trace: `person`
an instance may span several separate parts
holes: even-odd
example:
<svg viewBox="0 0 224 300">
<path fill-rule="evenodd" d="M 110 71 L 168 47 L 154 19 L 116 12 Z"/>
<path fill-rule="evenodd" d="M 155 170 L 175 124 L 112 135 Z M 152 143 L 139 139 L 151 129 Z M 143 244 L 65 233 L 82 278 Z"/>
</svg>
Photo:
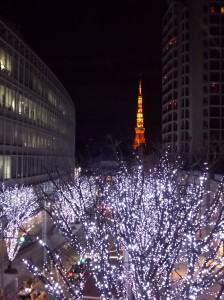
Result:
<svg viewBox="0 0 224 300">
<path fill-rule="evenodd" d="M 38 293 L 35 294 L 34 292 L 32 294 L 31 292 L 30 299 L 31 300 L 44 300 L 46 295 L 46 292 L 42 291 L 43 292 L 39 291 L 34 291 Z"/>
<path fill-rule="evenodd" d="M 23 289 L 20 291 L 18 293 L 16 297 L 18 297 L 15 299 L 22 300 L 22 299 L 26 300 L 30 299 L 31 290 L 30 288 L 26 288 L 24 289 Z"/>
</svg>

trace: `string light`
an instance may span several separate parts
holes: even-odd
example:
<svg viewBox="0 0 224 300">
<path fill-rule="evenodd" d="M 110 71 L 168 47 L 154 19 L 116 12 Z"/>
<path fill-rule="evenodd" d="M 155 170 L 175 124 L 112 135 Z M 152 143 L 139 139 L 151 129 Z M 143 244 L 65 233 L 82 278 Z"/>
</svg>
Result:
<svg viewBox="0 0 224 300">
<path fill-rule="evenodd" d="M 25 223 L 29 221 L 31 217 L 35 215 L 40 209 L 38 204 L 37 199 L 32 186 L 28 187 L 22 186 L 21 187 L 15 186 L 11 188 L 9 186 L 7 189 L 3 183 L 2 186 L 0 196 L 0 203 L 1 211 L 0 216 L 2 221 L 4 218 L 4 225 L 2 224 L 3 235 L 5 240 L 8 257 L 10 261 L 14 260 L 14 259 L 20 248 L 21 244 L 19 240 L 19 230 L 26 225 L 26 231 L 29 231 L 31 225 Z"/>
<path fill-rule="evenodd" d="M 91 260 L 88 267 L 88 274 L 94 277 L 102 299 L 111 299 L 115 295 L 119 299 L 127 299 L 128 286 L 132 288 L 135 299 L 195 299 L 204 293 L 217 296 L 220 290 L 208 289 L 218 283 L 222 284 L 224 263 L 223 256 L 219 254 L 223 246 L 224 209 L 222 196 L 223 190 L 222 182 L 214 193 L 207 192 L 208 178 L 207 173 L 184 172 L 178 161 L 170 163 L 167 152 L 160 160 L 155 168 L 146 173 L 139 163 L 128 170 L 124 167 L 118 172 L 113 181 L 108 182 L 102 177 L 97 178 L 82 176 L 76 178 L 74 183 L 60 186 L 56 192 L 57 197 L 53 199 L 47 199 L 49 203 L 49 212 L 54 222 L 60 229 L 77 252 L 79 257 L 91 256 Z M 80 281 L 75 283 L 68 281 L 67 272 L 60 254 L 55 254 L 46 248 L 60 276 L 59 282 L 45 264 L 45 280 L 48 291 L 56 298 L 59 292 L 63 298 L 68 293 L 78 299 L 82 299 L 83 290 L 88 278 L 84 275 Z M 82 225 L 82 240 L 72 231 L 72 225 L 78 220 Z M 113 255 L 117 257 L 116 264 L 112 263 L 110 253 L 112 246 L 114 250 Z M 43 242 L 42 247 L 48 247 Z"/>
</svg>

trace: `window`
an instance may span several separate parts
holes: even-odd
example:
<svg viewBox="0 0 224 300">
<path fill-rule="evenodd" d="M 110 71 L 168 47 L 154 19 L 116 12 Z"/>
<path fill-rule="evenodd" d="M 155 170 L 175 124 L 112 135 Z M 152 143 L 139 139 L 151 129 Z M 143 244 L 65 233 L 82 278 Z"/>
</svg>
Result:
<svg viewBox="0 0 224 300">
<path fill-rule="evenodd" d="M 208 137 L 207 133 L 203 133 L 203 140 L 207 140 L 208 138 Z"/>
<path fill-rule="evenodd" d="M 220 66 L 220 65 L 219 61 L 210 61 L 210 70 L 219 70 Z"/>
<path fill-rule="evenodd" d="M 213 37 L 209 39 L 210 45 L 210 46 L 215 47 L 219 47 L 220 45 L 220 38 L 213 38 Z"/>
<path fill-rule="evenodd" d="M 220 97 L 216 95 L 211 95 L 210 98 L 210 105 L 220 105 Z"/>
<path fill-rule="evenodd" d="M 209 75 L 205 74 L 203 76 L 203 81 L 206 82 L 208 81 L 208 76 Z"/>
<path fill-rule="evenodd" d="M 210 117 L 219 117 L 220 115 L 220 111 L 219 107 L 210 107 Z"/>
<path fill-rule="evenodd" d="M 175 110 L 177 109 L 177 103 L 174 99 L 172 102 L 172 109 Z"/>
<path fill-rule="evenodd" d="M 210 128 L 213 129 L 219 129 L 220 127 L 220 120 L 218 119 L 210 119 Z"/>
<path fill-rule="evenodd" d="M 207 121 L 203 121 L 203 128 L 206 129 L 208 128 L 208 124 Z"/>
<path fill-rule="evenodd" d="M 208 41 L 207 40 L 203 40 L 203 45 L 204 47 L 208 47 Z"/>
<path fill-rule="evenodd" d="M 220 73 L 218 72 L 211 72 L 210 75 L 210 80 L 213 82 L 220 81 Z"/>
<path fill-rule="evenodd" d="M 208 20 L 205 16 L 203 19 L 203 23 L 206 24 L 208 24 Z"/>
<path fill-rule="evenodd" d="M 209 85 L 210 91 L 210 93 L 218 93 L 219 91 L 219 84 L 215 82 L 211 82 Z"/>
<path fill-rule="evenodd" d="M 210 34 L 213 35 L 220 35 L 220 27 L 210 27 Z"/>
<path fill-rule="evenodd" d="M 218 15 L 211 15 L 210 18 L 210 24 L 219 24 L 220 22 L 220 16 Z"/>
<path fill-rule="evenodd" d="M 207 71 L 208 69 L 208 64 L 207 63 L 203 63 L 203 70 Z"/>
<path fill-rule="evenodd" d="M 220 6 L 216 3 L 212 3 L 210 6 L 210 13 L 219 13 L 220 11 Z"/>
<path fill-rule="evenodd" d="M 9 156 L 0 156 L 0 178 L 3 179 L 7 179 L 11 178 L 11 157 Z"/>
<path fill-rule="evenodd" d="M 220 12 L 223 14 L 224 14 L 224 6 L 221 6 Z"/>
<path fill-rule="evenodd" d="M 208 113 L 207 109 L 203 109 L 203 115 L 204 117 L 208 117 Z"/>
<path fill-rule="evenodd" d="M 207 37 L 208 33 L 208 31 L 204 29 L 203 32 L 203 37 Z"/>
<path fill-rule="evenodd" d="M 206 105 L 208 104 L 208 100 L 205 96 L 203 99 L 203 104 Z"/>
<path fill-rule="evenodd" d="M 221 75 L 221 81 L 224 81 L 224 71 Z"/>
<path fill-rule="evenodd" d="M 211 141 L 215 141 L 219 140 L 219 131 L 211 130 L 210 133 L 210 137 Z"/>
<path fill-rule="evenodd" d="M 208 91 L 208 90 L 207 86 L 204 86 L 203 89 L 203 93 L 207 93 Z"/>
<path fill-rule="evenodd" d="M 220 57 L 220 51 L 216 49 L 211 49 L 210 52 L 210 58 L 217 59 L 221 58 Z"/>
</svg>

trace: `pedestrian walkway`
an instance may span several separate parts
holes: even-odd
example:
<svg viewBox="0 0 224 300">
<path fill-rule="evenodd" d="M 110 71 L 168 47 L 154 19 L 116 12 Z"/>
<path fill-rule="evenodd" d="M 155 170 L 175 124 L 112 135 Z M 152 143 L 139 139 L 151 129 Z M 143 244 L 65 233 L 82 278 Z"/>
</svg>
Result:
<svg viewBox="0 0 224 300">
<path fill-rule="evenodd" d="M 32 283 L 36 284 L 39 280 L 33 277 L 33 275 L 27 269 L 22 259 L 26 259 L 32 261 L 33 264 L 41 268 L 43 264 L 44 255 L 43 253 L 43 249 L 38 240 L 34 239 L 33 238 L 33 242 L 25 242 L 22 246 L 17 255 L 15 259 L 11 265 L 11 271 L 9 270 L 8 265 L 9 261 L 7 256 L 6 249 L 4 249 L 4 259 L 1 260 L 4 261 L 4 265 L 1 269 L 1 276 L 3 276 L 2 282 L 5 287 L 1 289 L 0 300 L 16 300 L 16 295 L 20 290 L 24 288 L 27 283 L 31 284 Z M 61 246 L 65 244 L 65 238 L 54 230 L 54 226 L 51 220 L 47 220 L 47 243 L 50 249 L 60 248 Z M 42 224 L 40 223 L 34 227 L 30 233 L 34 237 L 39 236 L 41 239 L 42 233 Z M 40 281 L 38 287 L 39 290 L 44 290 L 44 287 Z M 53 300 L 52 296 L 46 295 L 45 299 Z M 17 273 L 11 273 L 12 270 L 17 271 Z M 9 271 L 6 274 L 5 270 Z M 36 285 L 35 289 L 37 289 Z M 41 300 L 41 298 L 37 300 Z M 42 296 L 43 299 L 43 293 Z"/>
</svg>

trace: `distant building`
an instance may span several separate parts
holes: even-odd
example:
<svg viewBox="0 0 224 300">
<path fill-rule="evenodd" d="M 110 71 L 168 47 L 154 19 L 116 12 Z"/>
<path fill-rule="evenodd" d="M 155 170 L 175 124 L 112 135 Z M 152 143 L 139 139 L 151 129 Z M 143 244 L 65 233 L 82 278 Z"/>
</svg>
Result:
<svg viewBox="0 0 224 300">
<path fill-rule="evenodd" d="M 57 167 L 66 169 L 74 167 L 75 145 L 75 111 L 73 103 L 70 97 L 65 89 L 58 79 L 37 55 L 23 40 L 19 35 L 2 21 L 0 21 L 0 182 L 4 181 L 8 183 L 25 183 L 25 184 L 42 182 L 48 179 L 48 172 L 52 174 L 55 172 Z"/>
<path fill-rule="evenodd" d="M 163 20 L 162 55 L 162 139 L 163 145 L 170 146 L 171 152 L 180 152 L 187 155 L 199 155 L 205 152 L 211 160 L 216 156 L 224 153 L 224 1 L 218 0 L 214 1 L 202 0 L 196 0 L 174 1 L 170 0 Z"/>
</svg>

